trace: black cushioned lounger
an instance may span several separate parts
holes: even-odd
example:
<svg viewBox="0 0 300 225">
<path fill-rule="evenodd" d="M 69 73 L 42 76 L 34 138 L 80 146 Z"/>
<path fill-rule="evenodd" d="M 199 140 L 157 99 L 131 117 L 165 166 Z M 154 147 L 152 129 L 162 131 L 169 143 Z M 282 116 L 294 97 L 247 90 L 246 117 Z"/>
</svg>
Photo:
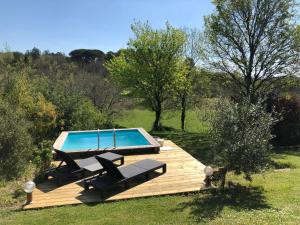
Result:
<svg viewBox="0 0 300 225">
<path fill-rule="evenodd" d="M 45 173 L 47 180 L 49 176 L 52 176 L 55 180 L 57 185 L 61 185 L 63 180 L 73 177 L 75 177 L 79 175 L 82 179 L 83 178 L 85 170 L 86 169 L 81 168 L 74 160 L 73 158 L 63 151 L 55 150 L 57 157 L 61 159 L 62 160 L 58 166 L 59 167 L 53 168 L 51 168 L 45 171 L 46 173 L 46 175 Z M 63 162 L 67 163 L 65 164 L 67 165 L 62 165 Z"/>
<path fill-rule="evenodd" d="M 84 167 L 93 164 L 95 164 L 95 158 L 93 157 L 88 158 L 80 160 L 77 162 L 68 154 L 62 151 L 56 150 L 55 151 L 58 157 L 62 160 L 59 165 L 58 167 L 49 169 L 45 171 L 47 180 L 49 176 L 52 176 L 56 181 L 57 185 L 61 185 L 63 181 L 69 178 L 80 176 L 80 178 L 83 178 L 84 176 L 85 171 Z M 103 168 L 102 166 L 98 164 L 96 169 L 94 170 L 99 172 L 104 169 Z M 65 164 L 67 165 L 62 165 L 63 162 L 67 163 Z"/>
<path fill-rule="evenodd" d="M 107 190 L 113 186 L 123 184 L 127 189 L 129 181 L 135 178 L 141 176 L 145 176 L 149 180 L 149 173 L 161 168 L 163 173 L 167 172 L 166 171 L 166 163 L 161 162 L 154 160 L 149 159 L 145 159 L 129 165 L 117 168 L 112 162 L 101 157 L 95 156 L 102 166 L 107 173 L 91 179 L 85 180 L 85 189 L 88 190 L 90 186 L 92 186 L 101 191 L 103 195 Z"/>
</svg>

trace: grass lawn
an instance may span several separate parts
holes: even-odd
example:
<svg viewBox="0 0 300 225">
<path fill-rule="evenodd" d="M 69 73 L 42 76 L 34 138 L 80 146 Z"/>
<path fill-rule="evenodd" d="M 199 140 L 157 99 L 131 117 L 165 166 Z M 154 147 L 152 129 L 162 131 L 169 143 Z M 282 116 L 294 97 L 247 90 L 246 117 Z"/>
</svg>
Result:
<svg viewBox="0 0 300 225">
<path fill-rule="evenodd" d="M 155 114 L 151 111 L 138 109 L 127 111 L 123 111 L 121 115 L 118 116 L 115 120 L 116 123 L 122 127 L 143 127 L 145 130 L 150 131 L 152 127 L 154 119 Z M 191 111 L 187 111 L 186 120 L 186 131 L 194 133 L 205 133 L 209 127 L 207 123 L 199 120 L 197 115 L 202 112 Z M 168 127 L 169 129 L 180 130 L 180 111 L 174 112 L 163 112 L 162 123 L 164 127 Z"/>
<path fill-rule="evenodd" d="M 216 190 L 186 195 L 179 195 L 147 198 L 114 202 L 101 204 L 70 206 L 50 208 L 41 210 L 19 211 L 13 211 L 6 209 L 0 209 L 0 224 L 93 224 L 214 224 L 272 224 L 276 225 L 281 224 L 299 224 L 300 216 L 300 149 L 278 149 L 272 154 L 272 158 L 277 162 L 277 166 L 289 167 L 288 169 L 282 170 L 269 169 L 265 173 L 254 175 L 251 183 L 244 181 L 241 176 L 229 175 L 228 179 L 235 182 L 239 182 L 241 186 L 232 190 L 228 188 L 223 191 L 216 191 Z M 209 141 L 205 134 L 195 130 L 197 126 L 202 127 L 201 123 L 194 121 L 191 127 L 187 127 L 189 132 L 185 133 L 177 131 L 165 132 L 157 133 L 161 136 L 169 138 L 202 161 L 209 163 Z M 144 113 L 140 110 L 135 110 L 133 114 L 136 118 L 119 118 L 120 125 L 133 127 L 140 126 L 144 127 L 142 124 L 143 119 L 136 116 Z M 164 119 L 166 127 L 172 125 L 172 119 Z M 144 120 L 149 122 L 151 129 L 151 116 Z M 146 116 L 150 112 L 145 112 Z"/>
</svg>

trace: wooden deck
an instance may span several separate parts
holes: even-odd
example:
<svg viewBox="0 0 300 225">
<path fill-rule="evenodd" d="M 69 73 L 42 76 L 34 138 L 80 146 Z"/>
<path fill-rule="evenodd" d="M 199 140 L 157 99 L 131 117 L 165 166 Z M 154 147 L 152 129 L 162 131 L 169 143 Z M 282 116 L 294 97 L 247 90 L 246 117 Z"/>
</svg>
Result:
<svg viewBox="0 0 300 225">
<path fill-rule="evenodd" d="M 25 206 L 24 209 L 28 209 L 75 204 L 100 202 L 151 196 L 163 195 L 199 191 L 204 179 L 204 174 L 203 170 L 205 166 L 185 151 L 170 141 L 165 141 L 164 146 L 172 146 L 173 150 L 164 150 L 157 154 L 125 156 L 125 165 L 145 158 L 149 158 L 161 161 L 167 163 L 167 173 L 161 175 L 160 173 L 154 174 L 149 181 L 143 181 L 139 183 L 132 183 L 129 189 L 126 190 L 120 187 L 113 190 L 106 199 L 102 199 L 98 191 L 93 189 L 86 191 L 84 190 L 82 181 L 77 181 L 58 187 L 50 180 L 37 185 L 37 187 L 33 193 L 33 202 L 29 205 Z"/>
</svg>

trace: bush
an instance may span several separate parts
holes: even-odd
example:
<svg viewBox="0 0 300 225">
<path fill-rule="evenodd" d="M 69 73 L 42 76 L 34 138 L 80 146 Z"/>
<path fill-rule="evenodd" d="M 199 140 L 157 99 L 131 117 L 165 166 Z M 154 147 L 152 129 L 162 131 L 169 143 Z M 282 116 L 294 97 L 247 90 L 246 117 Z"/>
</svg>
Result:
<svg viewBox="0 0 300 225">
<path fill-rule="evenodd" d="M 281 115 L 281 119 L 274 127 L 273 132 L 276 137 L 274 139 L 274 144 L 283 146 L 290 145 L 300 145 L 300 102 L 299 97 L 292 95 L 290 96 L 286 96 L 277 98 L 273 103 L 273 106 L 276 112 L 277 112 Z"/>
<path fill-rule="evenodd" d="M 0 101 L 0 177 L 7 180 L 18 178 L 22 175 L 28 165 L 30 157 L 32 154 L 32 141 L 31 137 L 29 133 L 30 124 L 26 120 L 24 114 L 7 103 L 1 100 Z"/>
<path fill-rule="evenodd" d="M 43 171 L 49 168 L 52 160 L 52 146 L 53 142 L 49 140 L 45 140 L 40 143 L 39 143 L 38 147 L 34 149 L 33 156 L 33 162 L 35 165 L 37 170 L 37 174 L 39 174 Z"/>
<path fill-rule="evenodd" d="M 237 174 L 244 173 L 246 179 L 251 181 L 251 174 L 260 171 L 266 167 L 269 161 L 269 153 L 270 145 L 269 143 L 272 138 L 271 131 L 271 127 L 274 123 L 274 120 L 271 114 L 266 112 L 264 107 L 259 103 L 254 105 L 247 101 L 239 103 L 234 103 L 226 99 L 217 103 L 215 114 L 212 119 L 212 129 L 211 133 L 214 145 L 214 152 L 216 163 L 224 168 L 224 179 L 222 183 L 223 187 L 225 183 L 225 178 L 227 171 L 233 171 Z"/>
<path fill-rule="evenodd" d="M 71 119 L 71 129 L 74 130 L 85 130 L 101 128 L 105 127 L 107 120 L 104 114 L 103 114 L 98 110 L 93 105 L 90 101 L 85 101 L 81 104 L 80 104 L 72 114 Z"/>
<path fill-rule="evenodd" d="M 27 119 L 32 122 L 32 126 L 30 132 L 33 138 L 34 144 L 36 144 L 48 137 L 50 132 L 55 128 L 56 124 L 56 120 L 57 114 L 56 107 L 44 97 L 44 95 L 36 90 L 29 77 L 32 75 L 33 71 L 30 67 L 26 67 L 15 72 L 11 74 L 13 79 L 9 86 L 6 88 L 5 93 L 6 100 L 12 104 L 17 106 L 27 115 Z"/>
</svg>

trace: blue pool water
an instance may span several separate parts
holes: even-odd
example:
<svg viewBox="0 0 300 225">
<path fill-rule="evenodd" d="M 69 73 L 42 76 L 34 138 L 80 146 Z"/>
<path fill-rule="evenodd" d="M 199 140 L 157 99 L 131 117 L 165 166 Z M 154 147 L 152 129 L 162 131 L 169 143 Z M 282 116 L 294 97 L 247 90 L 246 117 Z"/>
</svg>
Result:
<svg viewBox="0 0 300 225">
<path fill-rule="evenodd" d="M 63 145 L 61 150 L 65 151 L 82 150 L 94 150 L 98 148 L 98 134 L 97 130 L 92 132 L 81 132 L 69 133 Z M 137 130 L 116 130 L 116 147 L 150 145 L 146 138 Z M 103 130 L 99 132 L 100 136 L 100 149 L 107 148 L 111 148 L 114 146 L 113 139 L 113 131 L 109 130 L 110 131 L 103 131 Z"/>
</svg>

